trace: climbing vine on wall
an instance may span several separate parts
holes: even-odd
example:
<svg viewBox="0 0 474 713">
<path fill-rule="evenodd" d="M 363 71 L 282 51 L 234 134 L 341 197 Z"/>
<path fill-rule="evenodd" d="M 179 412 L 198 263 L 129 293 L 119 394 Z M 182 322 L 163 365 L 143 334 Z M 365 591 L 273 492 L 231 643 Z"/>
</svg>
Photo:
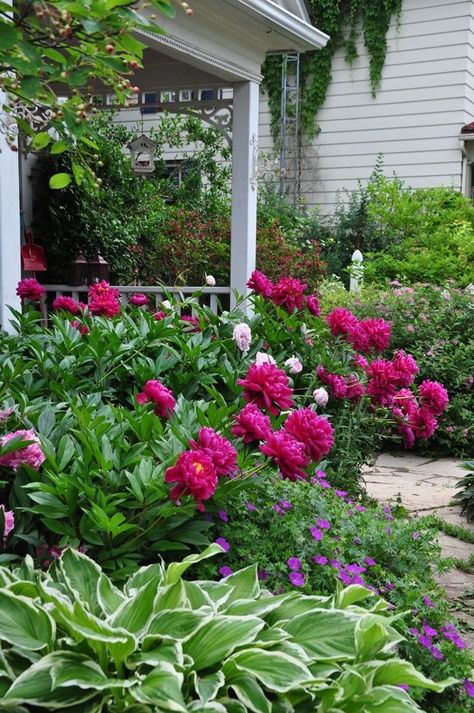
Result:
<svg viewBox="0 0 474 713">
<path fill-rule="evenodd" d="M 313 24 L 329 35 L 330 39 L 324 49 L 303 54 L 300 60 L 300 102 L 301 132 L 311 137 L 318 131 L 317 114 L 325 100 L 332 77 L 332 62 L 335 52 L 342 48 L 346 62 L 351 64 L 358 58 L 357 43 L 361 33 L 370 58 L 369 67 L 369 78 L 372 94 L 375 96 L 380 84 L 387 48 L 387 33 L 393 17 L 398 20 L 401 12 L 402 0 L 308 0 Z M 268 93 L 274 139 L 278 140 L 281 106 L 281 79 L 282 59 L 281 55 L 270 55 L 263 66 L 264 86 Z"/>
</svg>

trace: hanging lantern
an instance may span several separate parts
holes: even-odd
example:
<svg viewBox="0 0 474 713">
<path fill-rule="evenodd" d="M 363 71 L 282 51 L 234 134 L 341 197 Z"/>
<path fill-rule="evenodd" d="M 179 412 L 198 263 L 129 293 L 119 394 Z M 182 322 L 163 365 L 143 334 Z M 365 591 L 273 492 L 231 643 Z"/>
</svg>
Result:
<svg viewBox="0 0 474 713">
<path fill-rule="evenodd" d="M 155 168 L 154 162 L 156 147 L 156 143 L 143 134 L 140 137 L 130 143 L 129 147 L 131 154 L 131 163 L 133 171 L 138 174 L 152 174 Z"/>
</svg>

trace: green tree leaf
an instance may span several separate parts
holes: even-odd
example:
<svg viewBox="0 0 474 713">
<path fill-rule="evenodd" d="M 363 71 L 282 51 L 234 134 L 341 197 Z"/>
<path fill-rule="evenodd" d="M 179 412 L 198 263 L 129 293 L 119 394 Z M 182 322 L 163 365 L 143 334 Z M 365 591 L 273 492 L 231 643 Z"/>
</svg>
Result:
<svg viewBox="0 0 474 713">
<path fill-rule="evenodd" d="M 71 182 L 71 175 L 63 172 L 64 173 L 59 173 L 55 174 L 50 178 L 49 183 L 49 188 L 57 190 L 62 189 L 68 186 Z"/>
</svg>

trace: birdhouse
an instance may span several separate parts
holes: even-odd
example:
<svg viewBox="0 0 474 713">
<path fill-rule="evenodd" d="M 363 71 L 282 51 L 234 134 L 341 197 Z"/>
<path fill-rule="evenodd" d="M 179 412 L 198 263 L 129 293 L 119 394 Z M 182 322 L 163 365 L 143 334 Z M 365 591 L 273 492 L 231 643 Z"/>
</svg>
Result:
<svg viewBox="0 0 474 713">
<path fill-rule="evenodd" d="M 138 174 L 152 174 L 155 168 L 154 162 L 156 147 L 156 143 L 143 134 L 140 137 L 130 143 L 129 147 L 131 154 L 131 163 L 133 171 Z"/>
</svg>

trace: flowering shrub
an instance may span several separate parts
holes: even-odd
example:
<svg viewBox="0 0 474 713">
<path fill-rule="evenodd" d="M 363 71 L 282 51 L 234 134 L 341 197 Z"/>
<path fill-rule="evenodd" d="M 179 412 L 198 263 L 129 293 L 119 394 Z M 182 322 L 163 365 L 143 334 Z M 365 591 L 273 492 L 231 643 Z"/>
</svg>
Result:
<svg viewBox="0 0 474 713">
<path fill-rule="evenodd" d="M 391 324 L 393 348 L 405 354 L 409 352 L 414 358 L 418 369 L 417 380 L 442 382 L 449 395 L 449 402 L 436 430 L 429 441 L 430 455 L 435 451 L 461 457 L 471 457 L 474 446 L 474 430 L 472 419 L 474 408 L 474 337 L 472 327 L 474 311 L 474 297 L 469 293 L 449 286 L 443 289 L 428 285 L 402 286 L 399 282 L 395 282 L 384 290 L 364 288 L 360 296 L 355 298 L 335 283 L 329 283 L 323 288 L 322 295 L 324 310 L 329 313 L 338 305 L 344 305 L 360 318 L 382 315 Z M 417 440 L 416 447 L 423 450 L 424 442 Z"/>
<path fill-rule="evenodd" d="M 436 679 L 447 675 L 468 678 L 474 661 L 458 628 L 459 621 L 452 619 L 447 604 L 433 578 L 432 563 L 437 563 L 442 572 L 446 566 L 440 558 L 440 549 L 429 518 L 410 520 L 395 508 L 365 504 L 350 497 L 347 491 L 331 487 L 323 471 L 318 471 L 311 480 L 294 482 L 278 479 L 269 474 L 256 480 L 251 492 L 236 496 L 220 505 L 226 509 L 215 510 L 213 530 L 216 541 L 222 538 L 226 543 L 225 565 L 230 572 L 257 561 L 259 580 L 275 594 L 296 590 L 305 593 L 332 593 L 337 586 L 363 586 L 386 598 L 391 610 L 402 615 L 393 625 L 405 639 L 400 645 L 403 655 Z M 461 685 L 456 692 L 450 691 L 449 700 L 434 695 L 422 710 L 469 712 L 470 705 L 464 689 Z M 221 576 L 218 564 L 203 563 L 195 570 L 198 577 Z"/>
</svg>

